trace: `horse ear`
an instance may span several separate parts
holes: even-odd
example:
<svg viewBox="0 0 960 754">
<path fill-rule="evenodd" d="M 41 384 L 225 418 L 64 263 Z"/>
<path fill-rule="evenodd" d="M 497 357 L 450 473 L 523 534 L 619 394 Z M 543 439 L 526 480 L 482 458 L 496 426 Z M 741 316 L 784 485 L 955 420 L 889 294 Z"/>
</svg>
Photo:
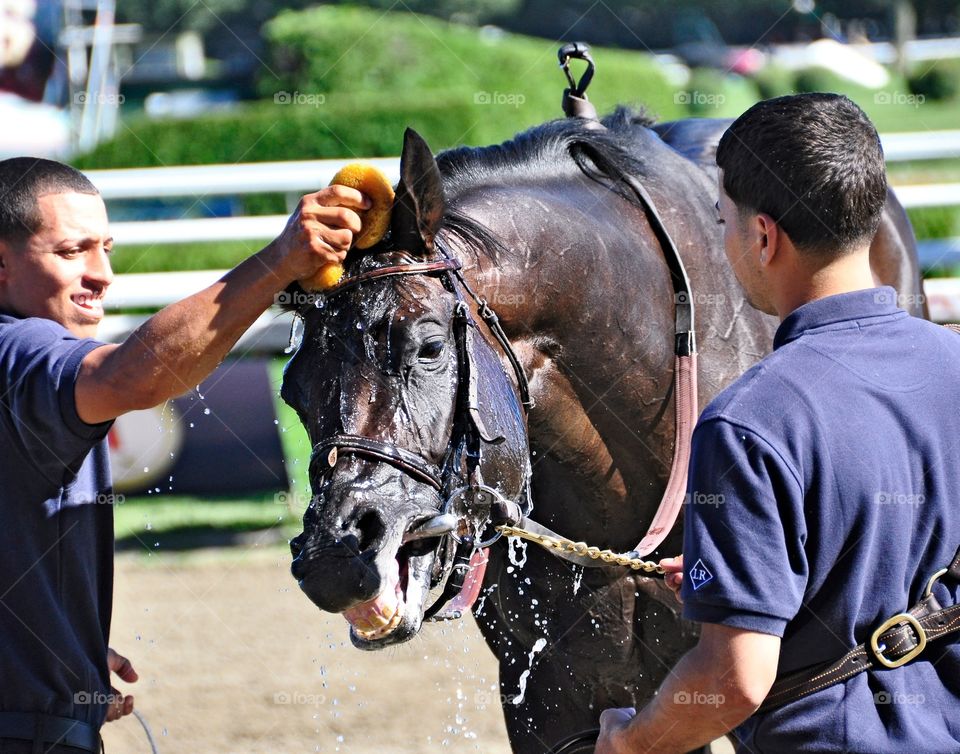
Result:
<svg viewBox="0 0 960 754">
<path fill-rule="evenodd" d="M 400 167 L 400 178 L 392 211 L 391 234 L 395 246 L 413 253 L 428 254 L 434 251 L 434 239 L 441 223 L 445 207 L 441 175 L 435 159 L 425 140 L 414 129 L 406 128 Z"/>
</svg>

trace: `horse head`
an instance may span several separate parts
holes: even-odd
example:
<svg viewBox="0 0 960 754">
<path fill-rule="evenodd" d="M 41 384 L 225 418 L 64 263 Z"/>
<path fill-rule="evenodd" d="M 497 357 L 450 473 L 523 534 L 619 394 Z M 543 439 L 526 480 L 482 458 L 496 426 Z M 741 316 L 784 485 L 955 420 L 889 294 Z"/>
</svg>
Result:
<svg viewBox="0 0 960 754">
<path fill-rule="evenodd" d="M 517 388 L 479 328 L 459 274 L 459 264 L 443 247 L 444 191 L 438 164 L 421 136 L 408 129 L 401 159 L 401 173 L 388 236 L 367 252 L 351 251 L 343 280 L 331 290 L 312 296 L 297 312 L 304 324 L 302 344 L 286 368 L 281 395 L 298 413 L 313 443 L 310 468 L 312 498 L 303 518 L 304 531 L 291 542 L 294 575 L 304 592 L 320 609 L 346 615 L 353 644 L 366 650 L 406 641 L 421 629 L 430 590 L 444 582 L 484 536 L 490 537 L 490 503 L 520 500 L 528 489 L 530 470 L 525 418 Z"/>
</svg>

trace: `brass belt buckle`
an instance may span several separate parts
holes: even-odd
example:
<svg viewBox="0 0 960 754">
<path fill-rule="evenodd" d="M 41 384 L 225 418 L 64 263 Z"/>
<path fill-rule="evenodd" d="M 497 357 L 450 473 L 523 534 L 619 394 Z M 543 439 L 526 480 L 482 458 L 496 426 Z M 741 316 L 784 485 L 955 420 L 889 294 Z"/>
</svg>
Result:
<svg viewBox="0 0 960 754">
<path fill-rule="evenodd" d="M 927 645 L 927 637 L 925 631 L 916 618 L 908 613 L 900 613 L 888 619 L 872 633 L 870 644 L 871 650 L 878 661 L 887 668 L 897 668 L 907 663 L 919 655 Z M 887 659 L 883 654 L 887 647 L 879 645 L 879 639 L 883 632 L 901 623 L 906 623 L 912 626 L 918 637 L 918 643 L 916 647 L 902 657 L 894 660 Z"/>
</svg>

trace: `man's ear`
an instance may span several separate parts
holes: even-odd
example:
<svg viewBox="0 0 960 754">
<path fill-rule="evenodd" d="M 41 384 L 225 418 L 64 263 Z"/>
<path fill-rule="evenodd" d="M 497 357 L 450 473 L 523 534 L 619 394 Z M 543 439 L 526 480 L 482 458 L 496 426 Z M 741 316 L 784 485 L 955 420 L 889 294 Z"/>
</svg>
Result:
<svg viewBox="0 0 960 754">
<path fill-rule="evenodd" d="M 8 276 L 8 267 L 7 262 L 11 250 L 7 242 L 0 240 L 0 283 L 6 283 Z"/>
<path fill-rule="evenodd" d="M 769 266 L 777 255 L 782 238 L 780 227 L 772 217 L 765 213 L 759 213 L 754 219 L 759 249 L 759 262 L 761 266 Z"/>
</svg>

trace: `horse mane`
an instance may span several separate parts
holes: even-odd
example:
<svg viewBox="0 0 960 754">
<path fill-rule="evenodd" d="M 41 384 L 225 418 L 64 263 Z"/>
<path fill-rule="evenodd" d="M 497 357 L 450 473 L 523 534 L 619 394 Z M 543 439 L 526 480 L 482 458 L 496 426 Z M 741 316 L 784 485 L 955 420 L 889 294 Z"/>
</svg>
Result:
<svg viewBox="0 0 960 754">
<path fill-rule="evenodd" d="M 580 173 L 598 182 L 609 176 L 624 173 L 640 176 L 647 174 L 643 150 L 637 147 L 655 121 L 644 111 L 620 107 L 602 119 L 603 129 L 592 128 L 580 118 L 562 118 L 533 127 L 498 145 L 454 148 L 441 152 L 437 158 L 448 206 L 444 216 L 441 231 L 456 238 L 467 248 L 495 261 L 508 250 L 492 231 L 456 208 L 456 199 L 477 189 L 513 182 L 542 182 L 554 179 L 574 178 Z M 636 201 L 633 195 L 620 189 L 616 181 L 612 188 L 630 201 Z"/>
<path fill-rule="evenodd" d="M 628 201 L 635 202 L 636 196 L 625 189 L 616 176 L 625 173 L 640 176 L 648 175 L 645 151 L 642 146 L 654 121 L 646 112 L 621 106 L 601 120 L 604 129 L 589 127 L 588 122 L 578 118 L 562 118 L 535 126 L 498 145 L 452 148 L 439 153 L 436 158 L 441 175 L 447 205 L 439 231 L 438 242 L 443 247 L 447 238 L 454 237 L 469 253 L 497 262 L 510 254 L 510 250 L 494 232 L 456 207 L 456 200 L 470 192 L 487 187 L 575 178 L 583 175 L 618 193 Z M 360 268 L 383 249 L 378 245 L 355 257 Z M 305 307 L 295 303 L 283 305 L 284 309 L 296 311 Z M 295 296 L 301 288 L 294 282 L 286 291 Z"/>
</svg>

